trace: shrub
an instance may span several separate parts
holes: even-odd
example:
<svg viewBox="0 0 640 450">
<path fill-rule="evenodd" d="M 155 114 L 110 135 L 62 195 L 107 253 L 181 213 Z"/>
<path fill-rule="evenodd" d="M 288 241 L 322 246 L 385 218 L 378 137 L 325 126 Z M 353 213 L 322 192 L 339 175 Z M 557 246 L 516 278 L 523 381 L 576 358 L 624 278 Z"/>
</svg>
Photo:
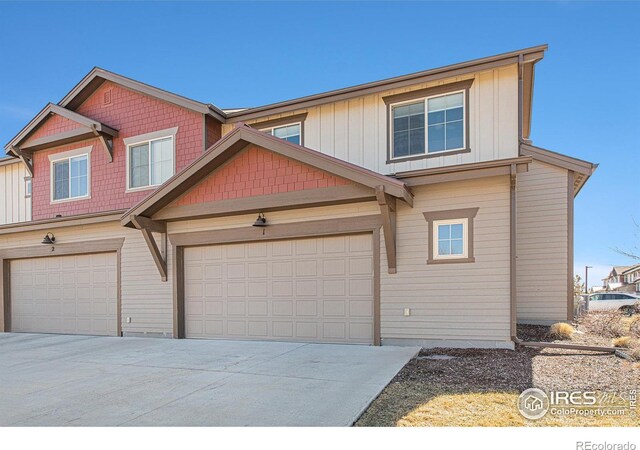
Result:
<svg viewBox="0 0 640 450">
<path fill-rule="evenodd" d="M 616 311 L 594 311 L 587 314 L 580 319 L 580 323 L 584 329 L 585 332 L 608 338 L 617 338 L 626 335 L 625 326 L 623 322 L 624 316 L 620 313 Z"/>
<path fill-rule="evenodd" d="M 616 338 L 612 340 L 612 344 L 614 347 L 621 348 L 629 348 L 631 342 L 631 338 L 628 336 L 624 336 L 622 337 Z"/>
<path fill-rule="evenodd" d="M 553 324 L 550 328 L 549 333 L 552 337 L 563 340 L 570 339 L 575 332 L 574 327 L 567 323 L 560 322 Z"/>
</svg>

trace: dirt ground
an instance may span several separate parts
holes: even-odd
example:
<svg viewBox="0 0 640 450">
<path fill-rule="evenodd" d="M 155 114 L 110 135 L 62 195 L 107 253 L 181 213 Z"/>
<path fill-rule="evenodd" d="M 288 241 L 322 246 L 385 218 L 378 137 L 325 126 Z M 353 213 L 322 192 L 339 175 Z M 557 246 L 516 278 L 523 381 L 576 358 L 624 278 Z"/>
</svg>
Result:
<svg viewBox="0 0 640 450">
<path fill-rule="evenodd" d="M 640 412 L 633 417 L 631 409 L 623 416 L 553 416 L 549 414 L 542 419 L 534 421 L 524 419 L 517 410 L 517 398 L 523 390 L 534 386 L 543 390 L 595 391 L 604 395 L 614 393 L 626 396 L 635 391 L 640 383 L 640 363 L 628 361 L 612 354 L 560 349 L 542 349 L 518 346 L 515 350 L 426 349 L 404 367 L 358 421 L 355 426 L 640 426 Z M 551 341 L 547 327 L 519 326 L 519 337 L 524 340 L 538 340 Z M 434 354 L 454 357 L 450 359 L 427 359 Z M 593 344 L 587 336 L 581 334 L 578 338 L 583 343 Z"/>
</svg>

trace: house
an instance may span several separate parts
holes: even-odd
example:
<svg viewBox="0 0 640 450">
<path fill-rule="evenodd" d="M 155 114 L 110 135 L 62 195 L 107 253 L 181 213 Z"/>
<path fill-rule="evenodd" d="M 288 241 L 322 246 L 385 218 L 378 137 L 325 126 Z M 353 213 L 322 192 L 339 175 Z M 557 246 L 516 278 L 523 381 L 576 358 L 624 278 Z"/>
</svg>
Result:
<svg viewBox="0 0 640 450">
<path fill-rule="evenodd" d="M 609 291 L 634 292 L 640 292 L 640 264 L 629 266 L 614 266 L 609 274 L 607 278 L 603 279 L 603 283 L 605 290 Z"/>
<path fill-rule="evenodd" d="M 534 70 L 548 47 L 540 46 L 249 109 L 227 110 L 180 96 L 99 68 L 92 69 L 60 102 L 47 104 L 4 148 L 32 178 L 31 218 L 0 226 L 0 254 L 2 275 L 0 326 L 4 331 L 70 333 L 99 335 L 272 340 L 374 344 L 512 348 L 516 322 L 547 323 L 570 319 L 573 309 L 573 201 L 597 165 L 535 146 L 530 140 Z"/>
</svg>

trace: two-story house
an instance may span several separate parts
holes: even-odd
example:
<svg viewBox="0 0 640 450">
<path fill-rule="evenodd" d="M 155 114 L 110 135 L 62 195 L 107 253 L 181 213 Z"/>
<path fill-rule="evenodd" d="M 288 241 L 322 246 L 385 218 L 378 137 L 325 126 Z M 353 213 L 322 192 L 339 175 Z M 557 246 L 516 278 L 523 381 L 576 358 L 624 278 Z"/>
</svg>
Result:
<svg viewBox="0 0 640 450">
<path fill-rule="evenodd" d="M 614 266 L 607 277 L 603 279 L 604 290 L 611 291 L 636 292 L 640 292 L 640 264 L 629 266 Z"/>
<path fill-rule="evenodd" d="M 0 254 L 2 273 L 0 328 L 7 331 L 354 343 L 512 347 L 516 322 L 547 323 L 569 319 L 573 310 L 573 199 L 595 169 L 594 164 L 534 146 L 530 140 L 534 69 L 548 47 L 540 46 L 263 106 L 239 110 L 223 110 L 96 68 L 56 104 L 49 104 L 4 147 L 31 182 L 31 218 L 0 226 Z"/>
</svg>

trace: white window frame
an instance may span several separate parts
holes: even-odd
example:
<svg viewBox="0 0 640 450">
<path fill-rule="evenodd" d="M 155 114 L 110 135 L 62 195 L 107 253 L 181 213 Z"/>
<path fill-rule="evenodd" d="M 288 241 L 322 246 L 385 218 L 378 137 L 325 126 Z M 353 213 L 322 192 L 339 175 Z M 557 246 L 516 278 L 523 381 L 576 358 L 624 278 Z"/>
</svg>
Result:
<svg viewBox="0 0 640 450">
<path fill-rule="evenodd" d="M 24 186 L 25 198 L 31 198 L 33 194 L 33 186 L 32 177 L 28 176 L 26 176 L 25 178 L 24 176 L 24 181 L 25 185 Z"/>
<path fill-rule="evenodd" d="M 269 134 L 275 137 L 276 137 L 273 132 L 274 130 L 279 128 L 283 128 L 295 125 L 299 125 L 300 131 L 300 141 L 298 145 L 303 145 L 303 130 L 304 128 L 301 121 L 296 121 L 298 122 L 294 122 L 283 124 L 278 125 L 265 128 L 260 128 L 259 131 L 265 132 L 269 132 Z"/>
<path fill-rule="evenodd" d="M 89 199 L 91 198 L 91 153 L 94 146 L 89 146 L 60 153 L 49 155 L 50 167 L 50 204 L 56 204 Z M 63 199 L 54 199 L 55 180 L 54 163 L 59 163 L 60 161 L 69 160 L 69 165 L 71 159 L 86 156 L 87 160 L 87 195 L 75 197 L 70 197 Z M 69 171 L 69 184 L 71 181 L 71 174 Z M 71 190 L 69 187 L 69 193 L 71 196 Z"/>
<path fill-rule="evenodd" d="M 468 114 L 467 107 L 467 88 L 443 93 L 389 104 L 390 110 L 390 161 L 403 160 L 418 157 L 424 157 L 425 155 L 436 156 L 445 156 L 450 153 L 459 152 L 463 150 L 467 150 L 466 146 L 467 140 L 467 118 Z M 459 93 L 463 93 L 463 132 L 462 147 L 439 151 L 429 152 L 428 144 L 429 140 L 428 135 L 428 100 L 430 99 L 452 95 Z M 394 138 L 395 134 L 394 127 L 394 111 L 395 107 L 424 102 L 425 126 L 425 152 L 418 154 L 412 154 L 396 157 L 394 153 Z"/>
<path fill-rule="evenodd" d="M 123 140 L 126 148 L 126 188 L 125 193 L 149 190 L 157 188 L 161 184 L 150 184 L 146 186 L 131 188 L 130 171 L 130 150 L 131 148 L 145 143 L 149 145 L 149 159 L 151 158 L 151 142 L 154 141 L 172 138 L 173 158 L 172 177 L 176 172 L 176 135 L 178 131 L 178 127 L 172 128 L 130 137 Z M 149 171 L 151 169 L 151 164 L 149 160 Z M 151 174 L 149 174 L 149 180 L 151 180 Z"/>
<path fill-rule="evenodd" d="M 463 259 L 468 258 L 469 232 L 469 227 L 468 218 L 463 218 L 459 219 L 435 220 L 434 219 L 432 228 L 433 238 L 432 237 L 433 247 L 433 253 L 432 258 L 435 260 Z M 463 243 L 463 253 L 461 254 L 439 255 L 439 241 L 438 230 L 440 225 L 453 225 L 455 224 L 461 224 L 463 227 L 462 239 Z"/>
</svg>

